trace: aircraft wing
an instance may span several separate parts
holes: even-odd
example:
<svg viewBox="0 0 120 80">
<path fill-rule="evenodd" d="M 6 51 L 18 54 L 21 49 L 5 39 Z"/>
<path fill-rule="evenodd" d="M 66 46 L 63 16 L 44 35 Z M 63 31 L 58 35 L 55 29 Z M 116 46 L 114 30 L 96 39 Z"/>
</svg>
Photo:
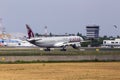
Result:
<svg viewBox="0 0 120 80">
<path fill-rule="evenodd" d="M 57 44 L 56 42 L 54 46 L 57 47 L 70 46 L 77 45 L 75 46 L 80 46 L 80 42 L 75 42 L 71 43 L 65 42 L 57 42 Z"/>
<path fill-rule="evenodd" d="M 58 42 L 53 45 L 56 47 L 60 47 L 67 46 L 67 42 Z"/>
</svg>

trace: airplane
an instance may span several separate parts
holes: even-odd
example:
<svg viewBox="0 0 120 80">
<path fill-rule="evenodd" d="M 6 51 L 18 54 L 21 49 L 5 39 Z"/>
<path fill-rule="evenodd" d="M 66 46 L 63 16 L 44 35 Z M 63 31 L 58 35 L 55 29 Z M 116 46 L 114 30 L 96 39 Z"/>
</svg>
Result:
<svg viewBox="0 0 120 80">
<path fill-rule="evenodd" d="M 10 38 L 8 39 L 0 39 L 0 46 L 4 46 L 15 47 L 30 47 L 35 45 L 29 43 L 29 42 L 25 40 L 17 39 Z"/>
<path fill-rule="evenodd" d="M 50 48 L 62 48 L 61 51 L 66 51 L 66 47 L 69 46 L 71 46 L 75 49 L 79 49 L 81 46 L 81 44 L 80 44 L 83 40 L 83 38 L 79 36 L 61 36 L 47 37 L 43 36 L 45 37 L 35 37 L 33 32 L 31 28 L 30 28 L 28 24 L 26 24 L 27 32 L 28 32 L 28 36 L 27 41 L 30 42 L 30 43 L 35 45 L 39 47 L 46 48 L 45 51 L 50 51 Z"/>
</svg>

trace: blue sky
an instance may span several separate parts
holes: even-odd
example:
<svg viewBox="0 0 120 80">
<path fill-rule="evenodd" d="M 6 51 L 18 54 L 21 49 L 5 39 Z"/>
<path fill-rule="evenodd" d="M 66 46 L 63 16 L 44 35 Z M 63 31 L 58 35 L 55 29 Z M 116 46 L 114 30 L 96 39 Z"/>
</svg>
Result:
<svg viewBox="0 0 120 80">
<path fill-rule="evenodd" d="M 84 35 L 86 35 L 86 30 L 85 26 L 90 25 L 99 25 L 100 27 L 100 34 L 101 36 L 105 35 L 112 36 L 120 35 L 120 0 L 0 0 L 0 16 L 2 19 L 3 25 L 8 33 L 15 32 L 27 33 L 26 32 L 25 24 L 29 24 L 33 30 L 35 32 L 40 33 L 44 33 L 44 26 L 48 26 L 48 32 L 51 32 L 55 34 L 74 33 L 80 32 L 81 33 Z M 112 25 L 117 25 L 118 27 L 116 28 Z"/>
</svg>

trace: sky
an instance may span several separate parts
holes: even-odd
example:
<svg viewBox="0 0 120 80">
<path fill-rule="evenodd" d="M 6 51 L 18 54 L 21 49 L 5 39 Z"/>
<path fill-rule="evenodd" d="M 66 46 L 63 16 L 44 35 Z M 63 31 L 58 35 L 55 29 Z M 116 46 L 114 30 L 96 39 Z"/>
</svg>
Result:
<svg viewBox="0 0 120 80">
<path fill-rule="evenodd" d="M 44 33 L 44 27 L 47 26 L 48 28 L 48 33 L 50 32 L 54 34 L 60 34 L 71 33 L 75 33 L 79 32 L 84 35 L 86 35 L 86 26 L 89 25 L 99 25 L 100 27 L 100 36 L 105 36 L 103 35 L 111 36 L 115 36 L 120 35 L 120 0 L 0 0 L 0 18 L 2 18 L 2 23 L 5 28 L 7 33 L 16 32 L 24 33 L 26 34 L 27 32 L 25 26 L 25 24 L 29 24 L 35 33 Z M 117 28 L 113 26 L 116 25 L 117 27 Z"/>
</svg>

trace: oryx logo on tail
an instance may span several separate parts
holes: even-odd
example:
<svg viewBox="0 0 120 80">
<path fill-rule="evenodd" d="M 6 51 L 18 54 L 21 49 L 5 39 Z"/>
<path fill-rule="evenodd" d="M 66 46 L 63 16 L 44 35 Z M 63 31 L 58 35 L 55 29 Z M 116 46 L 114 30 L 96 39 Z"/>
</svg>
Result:
<svg viewBox="0 0 120 80">
<path fill-rule="evenodd" d="M 31 39 L 29 38 L 34 37 L 34 34 L 32 30 L 29 26 L 30 25 L 26 24 L 26 27 L 28 31 L 28 38 Z"/>
</svg>

